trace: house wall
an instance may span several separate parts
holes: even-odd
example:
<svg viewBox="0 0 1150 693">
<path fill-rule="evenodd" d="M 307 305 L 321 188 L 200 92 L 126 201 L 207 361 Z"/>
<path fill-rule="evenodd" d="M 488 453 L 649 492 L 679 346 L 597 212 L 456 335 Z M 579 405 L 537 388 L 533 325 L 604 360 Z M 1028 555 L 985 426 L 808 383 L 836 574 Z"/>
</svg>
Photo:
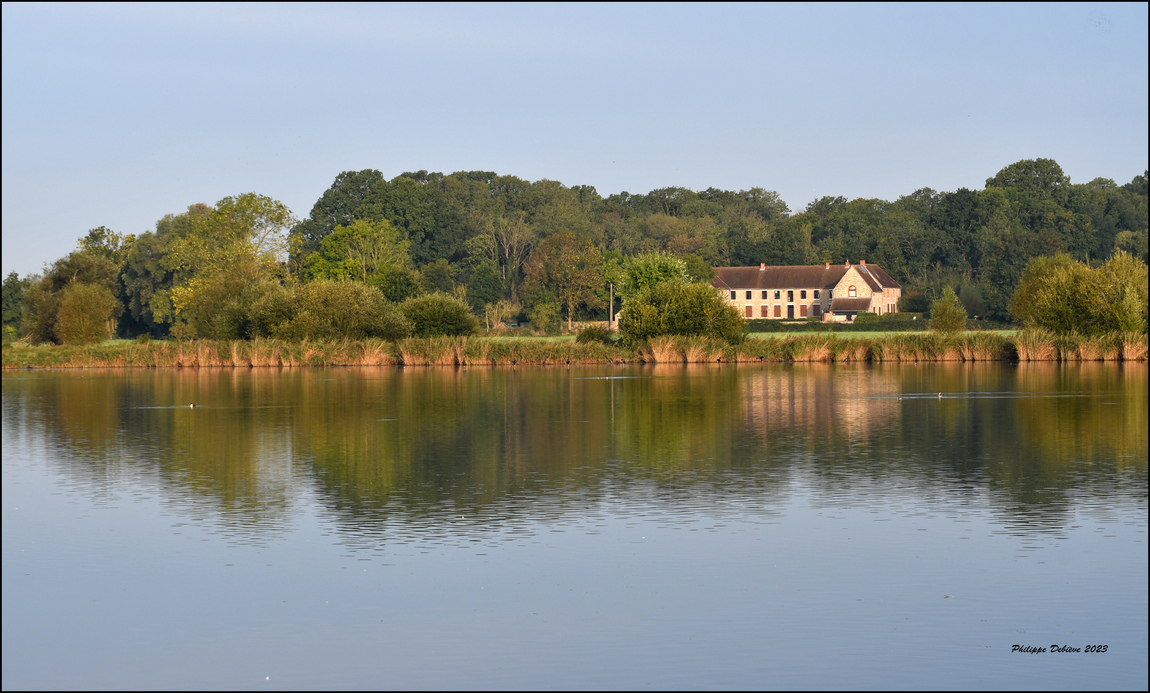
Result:
<svg viewBox="0 0 1150 693">
<path fill-rule="evenodd" d="M 736 288 L 732 298 L 730 289 L 719 290 L 728 303 L 736 307 L 742 316 L 754 319 L 787 319 L 787 306 L 794 306 L 794 319 L 823 316 L 829 310 L 832 298 L 850 298 L 849 290 L 852 285 L 857 289 L 854 298 L 871 298 L 870 312 L 882 314 L 897 312 L 897 302 L 902 290 L 893 287 L 874 291 L 860 273 L 857 265 L 852 265 L 834 288 L 793 287 L 786 289 L 768 289 L 764 298 L 764 291 L 759 289 Z M 788 301 L 788 291 L 793 292 L 793 300 Z M 819 291 L 819 299 L 814 298 L 815 291 Z"/>
<path fill-rule="evenodd" d="M 901 288 L 884 288 L 879 291 L 873 291 L 867 282 L 860 273 L 857 266 L 852 266 L 833 289 L 833 297 L 850 298 L 849 287 L 854 286 L 856 290 L 855 298 L 871 298 L 870 312 L 881 314 L 897 312 L 898 299 L 901 295 Z"/>
<path fill-rule="evenodd" d="M 818 315 L 824 314 L 830 302 L 830 290 L 820 287 L 819 289 L 807 288 L 779 289 L 765 290 L 766 298 L 763 298 L 764 290 L 758 289 L 734 289 L 735 298 L 731 299 L 731 290 L 723 290 L 722 294 L 729 304 L 736 306 L 742 316 L 754 319 L 787 319 L 789 306 L 794 306 L 794 319 L 816 316 L 815 305 L 819 307 Z M 788 300 L 788 291 L 792 292 L 792 300 Z M 748 316 L 746 310 L 749 306 L 752 313 Z M 815 299 L 814 295 L 817 290 L 819 298 Z M 777 306 L 779 315 L 774 315 Z M 749 290 L 751 298 L 746 298 Z M 778 298 L 774 297 L 778 291 Z"/>
</svg>

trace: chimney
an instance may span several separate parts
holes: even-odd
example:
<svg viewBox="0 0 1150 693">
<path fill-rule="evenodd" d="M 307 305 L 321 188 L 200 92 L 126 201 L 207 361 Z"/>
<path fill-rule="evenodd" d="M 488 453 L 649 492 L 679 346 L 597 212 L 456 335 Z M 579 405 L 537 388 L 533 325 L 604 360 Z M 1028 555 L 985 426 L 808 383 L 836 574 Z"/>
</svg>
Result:
<svg viewBox="0 0 1150 693">
<path fill-rule="evenodd" d="M 860 266 L 865 268 L 866 266 L 866 261 L 864 260 L 860 260 Z"/>
<path fill-rule="evenodd" d="M 849 269 L 850 268 L 850 264 L 848 259 L 846 262 L 845 260 L 844 267 L 845 269 Z"/>
<path fill-rule="evenodd" d="M 825 268 L 823 269 L 829 270 L 830 266 L 830 265 L 829 261 L 825 263 Z"/>
<path fill-rule="evenodd" d="M 765 263 L 760 263 L 760 271 L 765 271 L 766 266 Z"/>
</svg>

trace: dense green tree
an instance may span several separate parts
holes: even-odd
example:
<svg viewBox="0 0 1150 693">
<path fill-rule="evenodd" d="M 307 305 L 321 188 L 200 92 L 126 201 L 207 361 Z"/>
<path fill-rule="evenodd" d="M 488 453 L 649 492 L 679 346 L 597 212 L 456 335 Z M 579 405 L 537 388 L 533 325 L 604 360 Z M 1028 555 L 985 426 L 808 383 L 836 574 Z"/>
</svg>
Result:
<svg viewBox="0 0 1150 693">
<path fill-rule="evenodd" d="M 89 283 L 73 283 L 61 291 L 54 329 L 57 340 L 63 344 L 87 344 L 99 342 L 111 337 L 115 324 L 115 317 L 121 304 L 107 287 Z"/>
<path fill-rule="evenodd" d="M 582 306 L 592 309 L 604 307 L 601 294 L 606 283 L 601 252 L 582 237 L 572 232 L 565 232 L 550 237 L 540 244 L 529 261 L 524 282 L 524 293 L 529 305 L 549 301 L 558 304 L 565 313 L 568 330 L 571 330 L 576 309 Z"/>
<path fill-rule="evenodd" d="M 3 281 L 2 296 L 2 310 L 4 334 L 5 341 L 20 333 L 23 321 L 25 300 L 27 292 L 31 283 L 28 278 L 21 279 L 15 272 L 11 272 Z"/>
<path fill-rule="evenodd" d="M 517 305 L 534 254 L 539 253 L 535 274 L 548 262 L 550 239 L 573 234 L 606 258 L 603 280 L 615 281 L 626 259 L 651 253 L 688 259 L 688 275 L 706 283 L 716 265 L 797 264 L 866 260 L 882 267 L 903 285 L 904 295 L 928 306 L 949 286 L 962 288 L 960 298 L 972 314 L 1009 320 L 1008 303 L 1031 259 L 1061 253 L 1094 267 L 1121 250 L 1147 261 L 1147 175 L 1121 185 L 1105 177 L 1074 185 L 1054 160 L 1036 159 L 1012 163 L 987 180 L 986 189 L 940 192 L 924 187 L 892 202 L 825 196 L 794 215 L 773 191 L 665 188 L 642 194 L 619 193 L 603 199 L 591 185 L 568 186 L 553 180 L 530 181 L 489 171 L 405 172 L 390 180 L 372 169 L 340 173 L 303 222 L 295 223 L 285 206 L 254 193 L 223 199 L 214 206 L 198 205 L 158 221 L 154 230 L 134 239 L 99 227 L 80 240 L 80 250 L 47 269 L 26 292 L 28 330 L 50 340 L 61 291 L 70 282 L 102 284 L 125 305 L 117 330 L 126 336 L 146 331 L 160 338 L 177 322 L 190 335 L 195 298 L 235 284 L 225 277 L 241 264 L 257 272 L 260 285 L 345 277 L 376 286 L 390 301 L 401 302 L 425 290 L 411 266 L 451 269 L 451 284 L 436 278 L 428 288 L 465 293 L 476 312 L 503 301 Z M 388 248 L 407 243 L 412 264 L 380 258 L 350 229 L 381 228 L 391 227 Z M 529 304 L 555 302 L 569 320 L 587 314 L 606 297 L 605 292 L 572 308 L 552 291 L 550 280 L 531 284 Z"/>
<path fill-rule="evenodd" d="M 393 267 L 405 267 L 410 263 L 409 242 L 387 220 L 375 221 L 356 219 L 346 226 L 338 226 L 324 238 L 320 245 L 320 250 L 308 256 L 304 263 L 303 273 L 310 279 L 352 279 L 366 283 L 374 280 L 380 272 Z"/>
<path fill-rule="evenodd" d="M 724 301 L 718 291 L 707 285 L 686 283 L 678 281 L 665 281 L 642 290 L 627 302 L 620 317 L 620 332 L 624 343 L 634 345 L 659 335 L 706 335 L 734 343 L 742 340 L 744 321 L 738 310 Z"/>
<path fill-rule="evenodd" d="M 1039 199 L 1050 198 L 1060 202 L 1065 201 L 1070 183 L 1069 177 L 1065 175 L 1061 167 L 1053 160 L 1040 158 L 1033 160 L 1021 160 L 1002 169 L 994 176 L 986 180 L 986 187 L 1012 189 Z"/>
<path fill-rule="evenodd" d="M 360 171 L 345 171 L 338 175 L 333 183 L 314 205 L 308 218 L 294 226 L 290 231 L 291 251 L 294 264 L 301 264 L 306 255 L 318 251 L 324 238 L 338 226 L 348 226 L 360 217 L 358 211 L 370 194 L 373 187 L 385 180 L 378 170 L 367 169 Z"/>
<path fill-rule="evenodd" d="M 399 303 L 423 293 L 420 272 L 408 267 L 396 266 L 391 266 L 380 272 L 374 282 L 375 286 L 379 289 L 387 300 L 393 303 Z"/>
<path fill-rule="evenodd" d="M 502 280 L 498 268 L 492 260 L 484 260 L 477 265 L 472 273 L 467 286 L 468 301 L 476 311 L 483 310 L 486 305 L 497 303 L 504 296 Z"/>
<path fill-rule="evenodd" d="M 421 284 L 424 292 L 429 293 L 438 292 L 448 294 L 454 293 L 455 287 L 456 269 L 445 259 L 441 258 L 420 268 Z"/>
<path fill-rule="evenodd" d="M 1148 295 L 1150 288 L 1146 263 L 1120 250 L 1095 271 L 1100 297 L 1100 332 L 1146 333 L 1148 322 Z"/>
<path fill-rule="evenodd" d="M 453 336 L 470 335 L 478 332 L 479 323 L 466 304 L 453 296 L 442 293 L 431 293 L 405 300 L 399 307 L 411 328 L 411 335 L 419 337 Z"/>
<path fill-rule="evenodd" d="M 359 282 L 319 280 L 303 285 L 297 286 L 285 294 L 269 293 L 256 306 L 257 323 L 265 334 L 287 340 L 318 339 L 351 339 L 380 338 L 390 340 L 400 339 L 409 335 L 412 329 L 401 311 L 385 300 L 379 291 Z"/>
<path fill-rule="evenodd" d="M 1139 232 L 1129 231 L 1122 231 L 1116 234 L 1114 246 L 1116 250 L 1120 250 L 1127 253 L 1136 258 L 1140 259 L 1144 263 L 1150 262 L 1150 238 L 1148 238 L 1148 233 L 1145 229 Z"/>
<path fill-rule="evenodd" d="M 57 322 L 63 293 L 67 288 L 79 285 L 89 285 L 101 288 L 105 294 L 113 297 L 115 305 L 111 309 L 111 319 L 118 318 L 122 311 L 122 306 L 118 299 L 120 291 L 119 268 L 113 260 L 100 253 L 77 250 L 58 260 L 48 268 L 43 276 L 32 281 L 25 298 L 23 334 L 35 343 L 47 342 L 60 343 L 61 338 L 57 330 Z"/>
<path fill-rule="evenodd" d="M 287 257 L 287 232 L 296 224 L 289 209 L 279 201 L 254 193 L 246 193 L 238 196 L 224 198 L 205 214 L 199 210 L 179 221 L 186 228 L 166 242 L 162 263 L 173 275 L 171 288 L 152 297 L 152 315 L 164 322 L 188 324 L 196 336 L 220 338 L 226 334 L 246 334 L 252 328 L 247 318 L 241 319 L 245 304 L 255 299 L 250 293 L 281 279 Z M 213 315 L 211 305 L 221 310 L 226 306 L 229 315 Z"/>
<path fill-rule="evenodd" d="M 90 255 L 103 257 L 118 265 L 122 264 L 135 239 L 134 235 L 123 235 L 107 229 L 104 225 L 90 230 L 86 236 L 79 240 L 79 250 Z"/>
<path fill-rule="evenodd" d="M 267 275 L 256 260 L 250 259 L 232 265 L 213 274 L 201 273 L 181 289 L 186 292 L 180 295 L 186 302 L 179 312 L 179 319 L 187 328 L 183 336 L 222 340 L 248 339 L 258 335 L 256 314 L 252 310 L 266 294 L 280 292 L 281 284 Z"/>
<path fill-rule="evenodd" d="M 1145 333 L 1147 328 L 1148 279 L 1147 265 L 1120 250 L 1099 268 L 1093 269 L 1065 254 L 1036 258 L 1029 264 L 1011 301 L 1011 311 L 1025 327 L 1038 327 L 1057 333 L 1072 333 L 1094 335 L 1116 332 L 1132 332 Z"/>
<path fill-rule="evenodd" d="M 682 258 L 662 253 L 643 253 L 626 259 L 622 266 L 621 280 L 616 290 L 624 300 L 665 281 L 689 282 L 691 278 L 687 263 Z"/>
<path fill-rule="evenodd" d="M 404 233 L 411 244 L 411 257 L 417 265 L 427 264 L 441 258 L 457 262 L 464 252 L 464 218 L 457 209 L 448 204 L 438 187 L 425 185 L 401 174 L 389 182 L 375 183 L 357 213 L 365 218 L 385 219 Z"/>
<path fill-rule="evenodd" d="M 948 286 L 944 289 L 942 297 L 933 303 L 931 307 L 929 326 L 932 331 L 947 332 L 956 332 L 964 330 L 968 316 L 965 308 L 952 288 Z"/>
</svg>

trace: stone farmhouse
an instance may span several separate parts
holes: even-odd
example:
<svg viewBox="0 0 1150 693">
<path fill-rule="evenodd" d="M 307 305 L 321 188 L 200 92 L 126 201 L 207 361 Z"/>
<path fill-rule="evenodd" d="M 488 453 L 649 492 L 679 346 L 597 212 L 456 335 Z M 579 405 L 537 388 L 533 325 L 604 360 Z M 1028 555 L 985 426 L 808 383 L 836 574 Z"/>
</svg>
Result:
<svg viewBox="0 0 1150 693">
<path fill-rule="evenodd" d="M 896 312 L 902 287 L 879 267 L 860 261 L 856 266 L 847 262 L 841 265 L 787 266 L 716 267 L 713 286 L 723 292 L 729 303 L 739 308 L 746 318 L 795 319 L 820 316 L 825 321 L 851 321 L 859 312 L 870 312 L 880 315 Z"/>
</svg>

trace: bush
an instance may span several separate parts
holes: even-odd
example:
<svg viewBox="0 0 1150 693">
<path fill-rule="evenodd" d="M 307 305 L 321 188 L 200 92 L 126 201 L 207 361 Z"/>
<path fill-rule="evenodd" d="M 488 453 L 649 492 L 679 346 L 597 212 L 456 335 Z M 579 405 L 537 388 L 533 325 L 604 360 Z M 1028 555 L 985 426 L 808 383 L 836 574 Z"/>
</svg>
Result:
<svg viewBox="0 0 1150 693">
<path fill-rule="evenodd" d="M 61 294 L 59 309 L 56 317 L 55 334 L 61 344 L 85 344 L 96 343 L 109 338 L 111 334 L 111 322 L 120 304 L 107 288 L 93 284 L 75 284 L 65 289 Z"/>
<path fill-rule="evenodd" d="M 1093 270 L 1065 254 L 1034 258 L 1027 267 L 1010 303 L 1010 310 L 1025 328 L 1041 328 L 1057 334 L 1075 333 L 1090 336 L 1119 332 L 1145 332 L 1147 323 L 1147 266 L 1123 251 L 1118 251 L 1101 267 Z"/>
<path fill-rule="evenodd" d="M 1099 321 L 1105 332 L 1146 333 L 1148 324 L 1148 276 L 1146 264 L 1120 249 L 1095 272 L 1101 297 Z"/>
<path fill-rule="evenodd" d="M 738 310 L 726 302 L 714 288 L 703 284 L 689 284 L 676 281 L 668 281 L 641 290 L 625 303 L 620 320 L 620 331 L 623 342 L 629 346 L 638 344 L 659 335 L 696 335 L 709 336 L 731 343 L 741 342 L 744 334 L 744 321 Z"/>
<path fill-rule="evenodd" d="M 967 320 L 967 314 L 965 309 L 952 288 L 946 287 L 941 298 L 933 303 L 931 309 L 930 330 L 944 332 L 958 332 L 965 329 Z"/>
<path fill-rule="evenodd" d="M 479 322 L 464 302 L 453 296 L 437 292 L 407 299 L 398 307 L 410 325 L 411 335 L 419 337 L 453 336 L 470 335 L 479 331 Z"/>
<path fill-rule="evenodd" d="M 605 326 L 592 325 L 585 328 L 577 333 L 576 340 L 577 343 L 594 343 L 613 344 L 615 340 L 613 332 Z"/>
<path fill-rule="evenodd" d="M 185 286 L 178 289 L 180 303 L 183 307 L 179 315 L 186 321 L 192 336 L 206 339 L 227 340 L 247 339 L 257 335 L 257 326 L 253 319 L 252 310 L 266 294 L 284 291 L 279 283 L 267 277 L 263 269 L 255 262 L 244 262 L 209 276 L 198 276 Z"/>
<path fill-rule="evenodd" d="M 528 313 L 529 322 L 533 330 L 548 335 L 558 334 L 562 325 L 560 309 L 556 303 L 548 301 L 542 301 L 532 306 Z"/>
<path fill-rule="evenodd" d="M 408 336 L 412 329 L 403 314 L 387 301 L 379 291 L 360 282 L 320 280 L 295 288 L 285 302 L 277 298 L 267 299 L 259 305 L 260 320 L 270 323 L 270 336 L 292 341 L 306 339 L 357 339 L 376 338 L 395 340 Z M 281 319 L 286 315 L 291 315 L 287 320 Z"/>
<path fill-rule="evenodd" d="M 420 274 L 410 268 L 397 266 L 392 266 L 380 272 L 375 281 L 376 285 L 388 301 L 398 304 L 410 298 L 420 295 L 423 291 Z"/>
</svg>

